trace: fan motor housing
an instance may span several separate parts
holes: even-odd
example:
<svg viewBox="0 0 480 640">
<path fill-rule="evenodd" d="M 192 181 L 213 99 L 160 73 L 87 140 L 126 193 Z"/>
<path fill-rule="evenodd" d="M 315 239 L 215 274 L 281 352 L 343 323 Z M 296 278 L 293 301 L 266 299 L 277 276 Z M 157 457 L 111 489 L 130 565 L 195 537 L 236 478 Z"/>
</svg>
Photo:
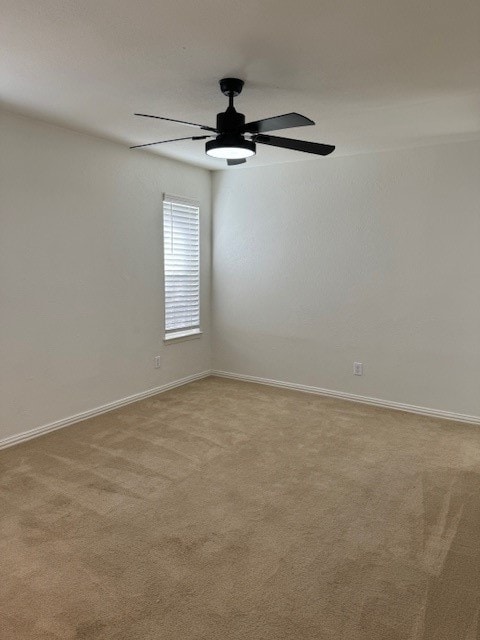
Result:
<svg viewBox="0 0 480 640">
<path fill-rule="evenodd" d="M 234 108 L 229 107 L 226 111 L 217 114 L 217 130 L 222 133 L 232 133 L 238 131 L 242 128 L 245 123 L 245 115 L 237 112 Z"/>
</svg>

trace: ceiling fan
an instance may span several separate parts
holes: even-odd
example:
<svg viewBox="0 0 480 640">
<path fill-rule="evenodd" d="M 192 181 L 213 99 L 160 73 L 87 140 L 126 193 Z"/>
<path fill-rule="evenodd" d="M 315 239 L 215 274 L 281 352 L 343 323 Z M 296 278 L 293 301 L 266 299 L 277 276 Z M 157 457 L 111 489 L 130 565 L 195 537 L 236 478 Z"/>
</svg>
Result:
<svg viewBox="0 0 480 640">
<path fill-rule="evenodd" d="M 247 158 L 256 155 L 256 143 L 324 156 L 334 152 L 335 146 L 324 144 L 269 135 L 264 135 L 268 132 L 295 127 L 306 126 L 316 124 L 311 119 L 294 112 L 246 123 L 244 114 L 238 113 L 234 106 L 234 98 L 240 94 L 244 84 L 242 80 L 235 78 L 225 78 L 219 81 L 221 91 L 229 100 L 229 105 L 226 111 L 217 114 L 217 128 L 170 118 L 139 113 L 133 114 L 137 116 L 158 119 L 182 124 L 200 129 L 209 133 L 198 136 L 177 138 L 133 146 L 129 149 L 134 149 L 183 140 L 203 140 L 215 138 L 206 142 L 205 150 L 207 155 L 216 158 L 226 159 L 228 165 L 235 165 L 245 163 Z"/>
</svg>

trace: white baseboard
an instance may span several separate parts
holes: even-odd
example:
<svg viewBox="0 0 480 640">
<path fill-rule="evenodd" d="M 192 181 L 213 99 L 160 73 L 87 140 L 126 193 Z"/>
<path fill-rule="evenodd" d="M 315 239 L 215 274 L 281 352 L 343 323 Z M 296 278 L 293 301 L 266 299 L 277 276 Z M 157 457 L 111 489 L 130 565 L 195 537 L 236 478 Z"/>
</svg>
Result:
<svg viewBox="0 0 480 640">
<path fill-rule="evenodd" d="M 403 411 L 421 415 L 467 423 L 480 425 L 480 417 L 417 406 L 408 404 L 385 400 L 311 386 L 216 370 L 208 370 L 120 399 L 81 413 L 15 435 L 0 439 L 0 450 L 42 435 L 102 414 L 124 406 L 206 377 L 210 375 L 294 390 L 356 402 L 374 406 Z"/>
<path fill-rule="evenodd" d="M 34 438 L 52 431 L 66 427 L 79 422 L 102 414 L 152 396 L 206 377 L 210 376 L 211 372 L 208 370 L 200 373 L 191 375 L 163 385 L 132 395 L 80 413 L 21 433 L 0 440 L 0 450 Z"/>
<path fill-rule="evenodd" d="M 480 425 L 480 417 L 412 405 L 349 393 L 299 384 L 240 374 L 216 370 L 212 370 L 211 375 L 226 378 L 256 383 L 325 396 L 391 409 L 422 415 L 461 422 Z"/>
</svg>

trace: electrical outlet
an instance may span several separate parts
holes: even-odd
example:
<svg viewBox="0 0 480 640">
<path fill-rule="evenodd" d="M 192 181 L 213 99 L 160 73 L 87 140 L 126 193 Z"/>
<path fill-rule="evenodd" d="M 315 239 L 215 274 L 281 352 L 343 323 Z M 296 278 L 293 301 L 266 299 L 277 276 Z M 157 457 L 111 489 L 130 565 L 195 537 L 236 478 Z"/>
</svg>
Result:
<svg viewBox="0 0 480 640">
<path fill-rule="evenodd" d="M 156 368 L 160 368 L 161 364 L 161 358 L 160 356 L 156 356 L 154 360 L 154 367 Z"/>
<path fill-rule="evenodd" d="M 354 362 L 353 367 L 353 371 L 354 375 L 362 376 L 363 374 L 363 363 L 358 362 Z"/>
</svg>

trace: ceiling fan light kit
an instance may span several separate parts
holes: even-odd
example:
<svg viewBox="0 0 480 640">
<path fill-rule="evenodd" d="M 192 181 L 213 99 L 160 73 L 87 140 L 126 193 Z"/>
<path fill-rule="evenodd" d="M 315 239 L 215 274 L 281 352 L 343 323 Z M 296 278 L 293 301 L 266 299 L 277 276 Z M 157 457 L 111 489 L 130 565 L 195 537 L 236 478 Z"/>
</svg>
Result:
<svg viewBox="0 0 480 640">
<path fill-rule="evenodd" d="M 174 122 L 211 132 L 206 135 L 154 142 L 130 147 L 134 149 L 179 140 L 201 140 L 209 138 L 215 138 L 206 142 L 205 150 L 207 155 L 214 158 L 226 159 L 229 166 L 245 163 L 246 159 L 256 154 L 256 143 L 304 152 L 323 156 L 332 153 L 335 147 L 331 145 L 266 135 L 267 132 L 294 127 L 314 125 L 314 121 L 295 112 L 246 123 L 244 114 L 237 112 L 234 106 L 234 98 L 240 94 L 244 84 L 242 80 L 235 78 L 225 78 L 219 81 L 221 91 L 229 100 L 228 108 L 223 112 L 217 114 L 217 128 L 165 117 L 136 113 L 137 116 L 152 118 Z"/>
<path fill-rule="evenodd" d="M 243 138 L 239 136 L 233 136 L 226 134 L 224 135 L 220 135 L 214 140 L 206 142 L 206 154 L 214 158 L 229 159 L 245 159 L 254 156 L 256 153 L 256 146 L 254 142 Z"/>
</svg>

